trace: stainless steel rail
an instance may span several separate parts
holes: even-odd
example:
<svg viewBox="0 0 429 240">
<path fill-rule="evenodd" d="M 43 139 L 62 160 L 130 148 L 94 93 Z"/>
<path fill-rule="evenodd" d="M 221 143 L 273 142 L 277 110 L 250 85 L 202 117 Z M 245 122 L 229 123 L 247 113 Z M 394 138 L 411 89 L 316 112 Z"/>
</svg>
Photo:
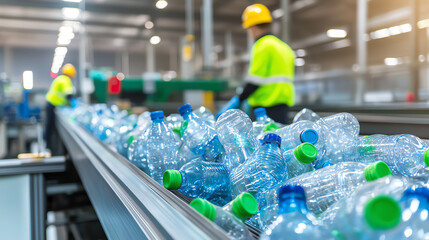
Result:
<svg viewBox="0 0 429 240">
<path fill-rule="evenodd" d="M 169 191 L 164 188 L 121 156 L 111 150 L 83 129 L 61 114 L 57 114 L 57 124 L 60 134 L 76 168 L 82 180 L 83 185 L 93 205 L 108 238 L 113 239 L 226 239 L 229 238 L 224 231 L 192 209 L 188 204 Z"/>
</svg>

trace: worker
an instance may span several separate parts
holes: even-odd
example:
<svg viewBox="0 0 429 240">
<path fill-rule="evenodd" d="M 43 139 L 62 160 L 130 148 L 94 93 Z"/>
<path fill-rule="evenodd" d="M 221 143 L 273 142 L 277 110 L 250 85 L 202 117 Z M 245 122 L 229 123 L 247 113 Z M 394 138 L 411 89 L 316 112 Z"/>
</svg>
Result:
<svg viewBox="0 0 429 240">
<path fill-rule="evenodd" d="M 283 124 L 287 124 L 289 119 L 288 117 L 289 107 L 294 106 L 295 92 L 293 81 L 294 80 L 295 56 L 293 50 L 285 43 L 271 34 L 271 27 L 272 17 L 267 7 L 261 4 L 254 4 L 247 7 L 242 14 L 242 27 L 248 31 L 254 42 L 251 52 L 250 63 L 247 77 L 244 79 L 245 83 L 241 94 L 232 98 L 229 102 L 217 115 L 218 116 L 228 109 L 239 108 L 242 102 L 247 99 L 250 106 L 254 108 L 264 107 L 269 117 L 275 121 Z"/>
<path fill-rule="evenodd" d="M 66 64 L 61 68 L 62 74 L 54 79 L 46 96 L 47 105 L 46 110 L 46 119 L 45 136 L 44 136 L 47 148 L 52 149 L 52 136 L 55 130 L 55 109 L 58 107 L 67 105 L 69 102 L 74 103 L 75 101 L 73 97 L 74 92 L 74 88 L 72 83 L 72 79 L 76 76 L 76 71 L 75 67 L 71 64 Z"/>
</svg>

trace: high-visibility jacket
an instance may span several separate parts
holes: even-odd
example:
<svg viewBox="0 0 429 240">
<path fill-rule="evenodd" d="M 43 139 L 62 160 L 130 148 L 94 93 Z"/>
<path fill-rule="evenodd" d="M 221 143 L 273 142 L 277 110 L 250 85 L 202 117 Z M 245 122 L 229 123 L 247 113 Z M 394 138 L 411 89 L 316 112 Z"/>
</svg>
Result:
<svg viewBox="0 0 429 240">
<path fill-rule="evenodd" d="M 245 79 L 245 81 L 259 86 L 257 90 L 250 95 L 248 99 L 249 104 L 253 107 L 269 107 L 282 104 L 286 104 L 289 106 L 293 106 L 295 102 L 295 89 L 293 83 L 294 77 L 295 59 L 295 55 L 292 49 L 285 43 L 273 35 L 266 35 L 257 40 L 254 44 L 252 48 L 249 70 L 248 76 Z"/>
<path fill-rule="evenodd" d="M 61 75 L 54 79 L 46 96 L 46 100 L 50 103 L 55 106 L 63 106 L 67 104 L 68 103 L 67 96 L 73 94 L 74 90 L 72 82 L 70 78 L 66 75 Z"/>
</svg>

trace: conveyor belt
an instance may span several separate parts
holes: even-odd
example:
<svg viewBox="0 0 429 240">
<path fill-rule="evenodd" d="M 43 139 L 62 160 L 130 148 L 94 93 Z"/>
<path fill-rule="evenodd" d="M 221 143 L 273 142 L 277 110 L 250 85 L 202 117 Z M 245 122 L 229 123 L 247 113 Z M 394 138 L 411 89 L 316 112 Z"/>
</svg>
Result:
<svg viewBox="0 0 429 240">
<path fill-rule="evenodd" d="M 111 150 L 83 129 L 61 114 L 57 114 L 57 124 L 60 134 L 76 168 L 108 238 L 115 239 L 228 239 L 226 233 L 217 226 L 193 210 L 187 203 L 171 192 L 165 189 L 121 156 Z"/>
</svg>

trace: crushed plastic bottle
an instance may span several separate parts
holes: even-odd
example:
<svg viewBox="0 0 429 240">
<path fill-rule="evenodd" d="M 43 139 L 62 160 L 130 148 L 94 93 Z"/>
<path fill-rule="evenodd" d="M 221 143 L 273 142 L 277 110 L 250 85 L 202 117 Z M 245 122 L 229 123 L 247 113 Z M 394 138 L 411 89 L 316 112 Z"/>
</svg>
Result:
<svg viewBox="0 0 429 240">
<path fill-rule="evenodd" d="M 306 172 L 310 172 L 314 170 L 312 163 L 317 155 L 317 149 L 312 144 L 308 143 L 304 143 L 293 149 L 286 151 L 283 155 L 285 159 L 287 167 L 288 174 L 288 178 L 292 178 L 300 175 Z"/>
<path fill-rule="evenodd" d="M 182 105 L 178 110 L 184 119 L 181 129 L 181 135 L 183 140 L 187 145 L 192 152 L 197 155 L 203 155 L 204 159 L 208 161 L 218 161 L 218 155 L 222 152 L 223 148 L 213 127 L 209 123 L 202 119 L 194 113 L 193 114 L 192 107 L 188 104 Z"/>
<path fill-rule="evenodd" d="M 165 124 L 163 111 L 156 111 L 151 113 L 152 125 L 148 130 L 147 137 L 147 156 L 148 170 L 152 178 L 158 182 L 162 184 L 162 179 L 164 172 L 168 169 L 177 169 L 177 158 L 178 150 L 180 143 L 178 136 Z"/>
<path fill-rule="evenodd" d="M 165 188 L 171 190 L 177 190 L 189 197 L 194 198 L 201 198 L 206 199 L 218 205 L 222 206 L 231 200 L 231 188 L 228 170 L 224 164 L 215 162 L 201 161 L 201 159 L 196 159 L 186 164 L 179 170 L 168 170 L 164 172 L 163 183 Z"/>
<path fill-rule="evenodd" d="M 279 205 L 278 216 L 272 220 L 274 220 L 272 224 L 266 228 L 260 239 L 263 240 L 283 240 L 292 239 L 296 240 L 319 239 L 332 239 L 329 232 L 318 222 L 316 217 L 311 213 L 309 211 L 306 205 L 306 201 L 304 189 L 301 186 L 287 185 L 280 188 L 278 192 L 279 200 Z"/>
<path fill-rule="evenodd" d="M 243 221 L 248 218 L 254 215 L 258 211 L 258 207 L 257 203 L 255 199 L 251 194 L 247 193 L 243 193 L 238 196 L 231 202 L 222 208 L 212 204 L 206 200 L 199 198 L 193 200 L 190 205 L 197 211 L 201 214 L 207 218 L 212 221 L 224 230 L 231 238 L 236 239 L 243 239 L 241 240 L 253 239 L 252 235 Z"/>
<path fill-rule="evenodd" d="M 214 126 L 215 122 L 215 118 L 211 111 L 207 108 L 203 106 L 202 106 L 193 111 L 193 112 L 202 119 L 209 123 L 213 126 Z"/>
<path fill-rule="evenodd" d="M 298 122 L 304 120 L 306 120 L 314 122 L 320 119 L 320 118 L 321 117 L 310 109 L 304 108 L 300 111 L 294 116 L 293 123 Z"/>
<path fill-rule="evenodd" d="M 287 178 L 287 170 L 285 161 L 281 153 L 280 145 L 281 139 L 277 134 L 267 134 L 264 138 L 262 146 L 252 154 L 252 156 L 246 160 L 243 164 L 235 168 L 231 173 L 231 181 L 233 196 L 237 196 L 243 192 L 250 192 L 257 195 L 258 192 L 262 192 L 270 189 Z"/>
<path fill-rule="evenodd" d="M 257 120 L 253 122 L 253 130 L 255 138 L 258 139 L 259 139 L 264 136 L 260 136 L 264 133 L 265 126 L 270 123 L 275 123 L 267 116 L 266 109 L 264 108 L 257 108 L 255 109 L 254 110 L 254 114 L 256 119 Z"/>
<path fill-rule="evenodd" d="M 216 123 L 216 131 L 218 135 L 220 141 L 224 147 L 226 152 L 227 158 L 225 163 L 231 170 L 243 163 L 249 158 L 258 146 L 256 139 L 254 137 L 252 129 L 252 123 L 249 117 L 242 110 L 233 109 L 225 112 L 219 117 Z"/>
</svg>

